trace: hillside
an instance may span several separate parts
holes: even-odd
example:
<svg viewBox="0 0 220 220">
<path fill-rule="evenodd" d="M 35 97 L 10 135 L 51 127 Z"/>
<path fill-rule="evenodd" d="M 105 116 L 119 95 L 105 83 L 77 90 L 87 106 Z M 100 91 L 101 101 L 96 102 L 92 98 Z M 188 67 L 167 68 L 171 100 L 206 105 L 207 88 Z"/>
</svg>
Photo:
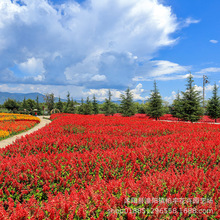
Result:
<svg viewBox="0 0 220 220">
<path fill-rule="evenodd" d="M 38 96 L 40 104 L 42 102 L 44 102 L 44 97 L 46 97 L 42 94 L 38 93 L 14 93 L 4 92 L 0 92 L 0 104 L 3 104 L 8 98 L 13 99 L 17 101 L 23 101 L 24 98 L 29 99 L 31 99 L 36 100 L 37 96 Z M 55 96 L 55 102 L 59 101 L 58 100 L 57 96 L 56 98 Z M 65 99 L 60 99 L 63 101 L 65 101 Z"/>
</svg>

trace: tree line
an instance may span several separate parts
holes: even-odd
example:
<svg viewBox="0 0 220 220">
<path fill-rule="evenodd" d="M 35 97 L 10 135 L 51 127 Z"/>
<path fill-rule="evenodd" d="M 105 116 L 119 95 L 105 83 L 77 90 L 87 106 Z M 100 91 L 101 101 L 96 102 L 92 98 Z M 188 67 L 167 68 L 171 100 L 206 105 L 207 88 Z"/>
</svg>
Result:
<svg viewBox="0 0 220 220">
<path fill-rule="evenodd" d="M 24 99 L 22 103 L 11 99 L 6 100 L 1 107 L 7 109 L 7 111 L 12 112 L 35 114 L 36 111 L 38 115 L 46 113 L 50 113 L 52 109 L 56 109 L 57 112 L 83 114 L 87 115 L 103 113 L 107 116 L 113 115 L 120 112 L 122 116 L 129 117 L 137 113 L 143 113 L 157 120 L 162 116 L 169 113 L 180 120 L 195 122 L 199 120 L 202 115 L 206 114 L 216 121 L 220 116 L 220 100 L 218 94 L 218 88 L 216 84 L 214 86 L 212 98 L 208 102 L 206 110 L 202 109 L 201 101 L 202 99 L 200 93 L 195 89 L 193 77 L 191 73 L 187 79 L 186 92 L 178 92 L 176 99 L 173 101 L 172 105 L 168 105 L 163 101 L 161 96 L 157 87 L 156 80 L 154 83 L 154 87 L 147 102 L 141 104 L 134 101 L 132 92 L 129 87 L 120 97 L 120 104 L 117 104 L 112 101 L 112 94 L 109 89 L 107 97 L 102 104 L 99 104 L 94 94 L 91 100 L 88 96 L 86 100 L 82 98 L 80 103 L 74 101 L 69 92 L 67 94 L 67 102 L 62 102 L 60 98 L 55 104 L 55 98 L 53 93 L 45 95 L 45 103 L 39 103 L 38 96 L 36 100 L 28 99 Z"/>
</svg>

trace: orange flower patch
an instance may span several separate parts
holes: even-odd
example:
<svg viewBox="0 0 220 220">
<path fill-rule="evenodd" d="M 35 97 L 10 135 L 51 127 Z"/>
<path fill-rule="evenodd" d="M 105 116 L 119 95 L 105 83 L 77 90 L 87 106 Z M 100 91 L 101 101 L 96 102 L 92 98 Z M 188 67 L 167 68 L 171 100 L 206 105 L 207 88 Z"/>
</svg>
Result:
<svg viewBox="0 0 220 220">
<path fill-rule="evenodd" d="M 7 113 L 0 113 L 0 140 L 1 140 L 8 137 L 29 129 L 33 127 L 35 125 L 40 122 L 40 119 L 36 117 L 28 115 L 24 115 Z"/>
</svg>

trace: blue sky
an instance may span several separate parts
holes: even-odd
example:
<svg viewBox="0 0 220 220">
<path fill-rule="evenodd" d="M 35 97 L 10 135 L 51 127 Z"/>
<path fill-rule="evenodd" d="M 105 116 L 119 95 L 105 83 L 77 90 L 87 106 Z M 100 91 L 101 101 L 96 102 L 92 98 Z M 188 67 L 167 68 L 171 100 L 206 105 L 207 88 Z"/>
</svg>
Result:
<svg viewBox="0 0 220 220">
<path fill-rule="evenodd" d="M 209 1 L 201 0 L 188 1 L 184 0 L 94 0 L 75 1 L 71 0 L 24 0 L 20 1 L 0 0 L 0 91 L 28 93 L 29 92 L 52 93 L 65 99 L 68 90 L 74 99 L 80 99 L 95 94 L 99 100 L 103 100 L 107 95 L 107 90 L 111 89 L 114 99 L 118 100 L 121 94 L 128 86 L 132 89 L 135 99 L 144 100 L 148 98 L 153 87 L 153 81 L 156 80 L 163 99 L 171 103 L 178 90 L 185 91 L 186 78 L 190 70 L 194 77 L 197 90 L 202 91 L 202 76 L 207 74 L 209 82 L 206 86 L 206 97 L 210 98 L 214 82 L 220 85 L 220 62 L 219 57 L 220 37 L 220 0 Z"/>
</svg>

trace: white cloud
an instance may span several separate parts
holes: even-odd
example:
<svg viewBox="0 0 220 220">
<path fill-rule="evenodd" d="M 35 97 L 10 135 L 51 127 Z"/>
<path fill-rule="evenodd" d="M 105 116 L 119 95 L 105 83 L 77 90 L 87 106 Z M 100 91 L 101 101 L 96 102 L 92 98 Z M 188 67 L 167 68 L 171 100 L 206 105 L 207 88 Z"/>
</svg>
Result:
<svg viewBox="0 0 220 220">
<path fill-rule="evenodd" d="M 43 63 L 43 60 L 41 59 L 37 59 L 33 57 L 31 58 L 30 58 L 25 62 L 18 64 L 19 69 L 24 73 L 31 74 L 29 75 L 34 75 L 38 74 L 46 72 L 45 71 Z"/>
<path fill-rule="evenodd" d="M 208 84 L 205 88 L 205 92 L 209 92 L 213 90 L 214 86 L 215 85 L 212 85 Z M 203 87 L 201 86 L 195 85 L 196 92 L 197 91 L 202 92 L 203 91 Z"/>
<path fill-rule="evenodd" d="M 205 87 L 205 91 L 213 91 L 214 87 L 214 85 L 209 85 L 211 84 L 208 85 Z"/>
<path fill-rule="evenodd" d="M 185 26 L 189 26 L 191 24 L 196 24 L 200 22 L 200 20 L 192 18 L 193 17 L 188 17 L 184 22 L 184 23 Z"/>
<path fill-rule="evenodd" d="M 172 92 L 171 96 L 168 96 L 164 97 L 164 100 L 170 103 L 171 105 L 173 102 L 173 100 L 177 98 L 177 92 L 173 91 Z M 211 91 L 213 91 L 214 85 L 212 85 L 208 84 L 205 88 L 205 95 Z M 195 85 L 195 90 L 201 93 L 199 94 L 201 95 L 203 91 L 203 87 L 201 86 Z M 182 93 L 180 91 L 180 97 L 182 97 Z"/>
<path fill-rule="evenodd" d="M 203 87 L 201 86 L 196 85 L 194 86 L 196 91 L 201 92 L 203 91 Z"/>
<path fill-rule="evenodd" d="M 176 99 L 177 95 L 178 94 L 174 91 L 173 90 L 171 96 L 168 96 L 164 97 L 164 100 L 168 102 L 170 103 L 168 104 L 172 104 L 173 100 Z"/>
<path fill-rule="evenodd" d="M 107 89 L 90 89 L 89 91 L 85 92 L 83 92 L 84 97 L 89 96 L 91 98 L 94 94 L 98 100 L 103 101 L 108 97 L 108 94 L 109 90 Z M 143 101 L 149 98 L 149 97 L 145 95 L 146 91 L 143 89 L 143 85 L 140 83 L 133 89 L 131 89 L 131 91 L 133 95 L 133 99 L 136 100 L 143 100 Z M 110 90 L 112 94 L 112 100 L 119 100 L 122 93 L 123 95 L 125 91 L 113 89 L 111 90 Z"/>
<path fill-rule="evenodd" d="M 181 66 L 179 64 L 164 60 L 158 60 L 156 61 L 151 61 L 152 64 L 155 68 L 151 70 L 149 75 L 152 76 L 158 76 L 167 75 L 175 73 L 183 73 L 187 71 L 189 67 Z"/>
<path fill-rule="evenodd" d="M 61 5 L 54 6 L 46 0 L 36 0 L 34 1 L 24 0 L 22 5 L 10 0 L 0 0 L 0 7 L 0 78 L 2 82 L 25 83 L 62 84 L 60 85 L 71 84 L 77 86 L 83 86 L 87 88 L 99 88 L 108 87 L 120 89 L 132 85 L 132 80 L 136 75 L 137 64 L 140 60 L 145 59 L 147 63 L 161 47 L 172 45 L 177 41 L 170 36 L 178 29 L 178 24 L 176 16 L 172 13 L 171 8 L 160 4 L 158 0 L 133 0 L 129 1 L 121 0 L 87 0 L 83 6 L 73 1 L 66 2 Z M 15 72 L 3 79 L 3 73 L 10 70 L 17 65 L 25 74 Z"/>
<path fill-rule="evenodd" d="M 180 75 L 166 76 L 156 77 L 155 80 L 165 81 L 176 80 L 180 79 L 184 79 L 188 78 L 190 74 L 186 74 L 184 75 Z M 193 75 L 192 73 L 194 79 L 195 78 L 202 78 L 202 76 L 200 75 Z"/>
<path fill-rule="evenodd" d="M 146 96 L 142 96 L 147 92 L 143 89 L 143 86 L 140 82 L 135 88 L 131 90 L 131 91 L 133 95 L 134 100 L 143 100 L 143 101 L 148 99 L 150 97 Z"/>
<path fill-rule="evenodd" d="M 50 93 L 54 93 L 56 97 L 60 97 L 66 99 L 67 93 L 67 91 L 69 91 L 72 98 L 73 97 L 75 99 L 80 100 L 82 96 L 83 92 L 83 88 L 82 87 L 69 85 L 65 86 L 61 86 L 55 85 L 57 86 L 52 85 L 30 84 L 21 84 L 17 85 L 13 84 L 0 84 L 0 91 L 2 92 L 21 93 L 29 93 L 38 92 L 42 94 Z"/>
<path fill-rule="evenodd" d="M 218 43 L 218 40 L 210 40 L 211 43 L 216 44 Z"/>
<path fill-rule="evenodd" d="M 209 73 L 215 73 L 220 72 L 220 68 L 216 67 L 211 67 L 203 69 L 196 73 L 206 74 Z"/>
<path fill-rule="evenodd" d="M 107 97 L 108 99 L 108 94 L 109 90 L 107 89 L 90 89 L 89 91 L 85 92 L 83 92 L 83 96 L 85 97 L 89 96 L 91 99 L 94 94 L 96 97 L 99 101 L 104 101 Z M 111 89 L 112 99 L 112 100 L 116 100 L 120 99 L 120 95 L 122 94 L 121 91 L 119 91 L 115 89 Z"/>
<path fill-rule="evenodd" d="M 179 65 L 179 64 L 164 60 L 156 60 L 154 61 L 146 62 L 139 67 L 136 74 L 140 76 L 135 76 L 133 79 L 133 81 L 146 81 L 159 80 L 163 81 L 181 79 L 185 79 L 188 75 L 189 74 L 184 74 L 192 67 L 188 66 L 183 66 Z"/>
<path fill-rule="evenodd" d="M 105 81 L 106 80 L 106 76 L 104 75 L 96 75 L 92 77 L 91 80 L 92 81 Z"/>
<path fill-rule="evenodd" d="M 45 79 L 44 75 L 38 75 L 34 77 L 34 80 L 37 81 L 41 82 L 42 81 Z"/>
</svg>

